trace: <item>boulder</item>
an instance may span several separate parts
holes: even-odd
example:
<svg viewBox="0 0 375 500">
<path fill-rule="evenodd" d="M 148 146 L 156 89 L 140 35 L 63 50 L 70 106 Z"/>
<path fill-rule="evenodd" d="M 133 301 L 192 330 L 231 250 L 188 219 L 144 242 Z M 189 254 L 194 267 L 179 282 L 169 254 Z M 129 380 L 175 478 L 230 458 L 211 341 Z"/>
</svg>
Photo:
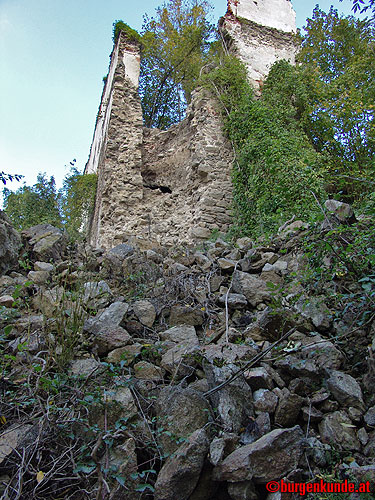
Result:
<svg viewBox="0 0 375 500">
<path fill-rule="evenodd" d="M 129 308 L 128 304 L 123 302 L 114 302 L 102 312 L 96 316 L 87 320 L 84 326 L 84 330 L 88 332 L 93 334 L 97 334 L 110 327 L 116 327 L 120 325 L 124 318 Z"/>
<path fill-rule="evenodd" d="M 240 429 L 247 426 L 249 420 L 254 414 L 252 395 L 252 391 L 243 376 L 238 378 L 215 393 L 211 397 L 212 406 L 217 409 L 217 413 L 226 432 L 230 432 L 239 433 Z M 237 366 L 233 364 L 220 367 L 206 363 L 204 363 L 204 369 L 210 389 L 215 387 L 228 379 L 238 370 Z"/>
<path fill-rule="evenodd" d="M 170 326 L 177 325 L 182 325 L 199 326 L 203 324 L 204 320 L 204 314 L 202 310 L 188 306 L 175 305 L 171 307 L 169 321 Z"/>
<path fill-rule="evenodd" d="M 283 427 L 287 427 L 295 424 L 303 404 L 304 400 L 301 396 L 290 392 L 286 387 L 278 391 L 279 400 L 275 415 L 275 424 L 279 425 Z"/>
<path fill-rule="evenodd" d="M 264 389 L 269 389 L 269 390 L 273 389 L 273 382 L 271 377 L 264 367 L 253 368 L 245 371 L 244 376 L 247 382 L 253 390 Z"/>
<path fill-rule="evenodd" d="M 18 263 L 19 251 L 22 243 L 20 235 L 12 226 L 10 220 L 6 214 L 0 210 L 0 276 L 19 264 Z"/>
<path fill-rule="evenodd" d="M 134 365 L 134 369 L 135 377 L 139 379 L 153 381 L 162 380 L 164 375 L 164 370 L 161 368 L 146 361 L 140 361 Z"/>
<path fill-rule="evenodd" d="M 266 483 L 272 480 L 277 480 L 285 476 L 297 468 L 304 449 L 304 439 L 302 429 L 298 426 L 288 429 L 276 429 L 265 435 L 253 443 L 240 447 L 227 457 L 222 463 L 215 467 L 213 474 L 214 479 L 221 481 L 237 482 L 253 480 L 257 483 Z"/>
<path fill-rule="evenodd" d="M 251 305 L 252 307 L 256 307 L 259 304 L 263 302 L 271 300 L 271 292 L 264 281 L 253 275 L 240 271 L 236 271 L 233 275 L 233 291 L 239 294 L 243 294 Z"/>
<path fill-rule="evenodd" d="M 54 262 L 62 260 L 68 244 L 68 237 L 63 231 L 49 224 L 39 224 L 21 232 L 22 236 L 26 241 L 32 252 L 38 260 L 45 262 L 52 261 Z"/>
<path fill-rule="evenodd" d="M 135 314 L 141 323 L 145 326 L 151 328 L 155 322 L 156 316 L 156 311 L 154 305 L 150 301 L 146 300 L 139 300 L 133 304 L 133 309 Z"/>
<path fill-rule="evenodd" d="M 322 442 L 325 443 L 330 444 L 335 448 L 342 450 L 360 451 L 361 446 L 355 432 L 356 426 L 352 424 L 352 422 L 345 411 L 341 410 L 330 414 L 327 414 L 319 424 L 319 430 Z"/>
<path fill-rule="evenodd" d="M 160 337 L 163 341 L 167 340 L 171 341 L 177 344 L 186 344 L 199 345 L 199 341 L 194 326 L 190 325 L 179 325 L 181 326 L 176 326 L 165 331 L 160 333 Z"/>
<path fill-rule="evenodd" d="M 267 389 L 260 389 L 253 393 L 254 408 L 256 412 L 266 412 L 271 414 L 274 413 L 277 406 L 278 400 L 278 396 L 273 392 Z"/>
<path fill-rule="evenodd" d="M 209 447 L 209 442 L 206 433 L 204 429 L 199 429 L 192 434 L 173 456 L 169 457 L 159 473 L 155 486 L 155 491 L 154 496 L 155 500 L 188 500 L 197 485 Z"/>
<path fill-rule="evenodd" d="M 364 402 L 361 388 L 357 381 L 352 377 L 345 373 L 337 371 L 333 371 L 327 382 L 328 388 L 336 400 L 343 406 L 352 406 L 359 409 L 364 410 Z"/>
<path fill-rule="evenodd" d="M 371 409 L 370 407 L 364 416 L 364 420 L 367 425 L 371 427 L 375 427 L 375 406 L 371 407 Z"/>
<path fill-rule="evenodd" d="M 192 433 L 206 425 L 211 419 L 211 409 L 209 403 L 198 392 L 188 388 L 184 389 L 179 386 L 162 388 L 156 403 L 155 410 L 157 418 L 158 432 L 158 440 L 162 447 L 163 453 L 170 454 L 176 451 L 179 446 L 180 441 L 189 437 Z"/>
<path fill-rule="evenodd" d="M 336 200 L 330 199 L 325 201 L 325 207 L 338 221 L 340 223 L 352 224 L 356 222 L 356 219 L 352 207 L 348 204 Z"/>
<path fill-rule="evenodd" d="M 82 359 L 77 359 L 71 362 L 70 367 L 70 371 L 73 375 L 86 377 L 90 376 L 97 376 L 105 371 L 105 368 L 100 362 L 93 358 L 84 358 Z"/>
</svg>

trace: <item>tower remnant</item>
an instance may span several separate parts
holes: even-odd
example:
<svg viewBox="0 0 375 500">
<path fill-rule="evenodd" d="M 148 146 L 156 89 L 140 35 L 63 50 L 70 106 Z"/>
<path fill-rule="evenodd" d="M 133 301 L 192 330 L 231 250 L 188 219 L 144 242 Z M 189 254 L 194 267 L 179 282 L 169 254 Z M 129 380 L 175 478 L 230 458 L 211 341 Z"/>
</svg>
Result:
<svg viewBox="0 0 375 500">
<path fill-rule="evenodd" d="M 92 244 L 109 248 L 124 242 L 135 243 L 146 248 L 157 245 L 189 244 L 207 239 L 214 230 L 227 231 L 231 222 L 231 203 L 232 199 L 231 176 L 233 153 L 231 145 L 223 134 L 221 114 L 214 98 L 204 89 L 195 90 L 183 121 L 165 131 L 144 128 L 138 87 L 140 64 L 140 46 L 121 32 L 111 55 L 111 63 L 103 92 L 90 153 L 84 173 L 98 173 L 98 185 L 94 213 L 91 221 L 90 240 Z M 296 51 L 295 38 L 295 15 L 289 0 L 228 0 L 228 11 L 220 21 L 219 28 L 231 51 L 245 63 L 251 84 L 257 89 L 275 60 L 286 59 L 293 63 Z"/>
</svg>

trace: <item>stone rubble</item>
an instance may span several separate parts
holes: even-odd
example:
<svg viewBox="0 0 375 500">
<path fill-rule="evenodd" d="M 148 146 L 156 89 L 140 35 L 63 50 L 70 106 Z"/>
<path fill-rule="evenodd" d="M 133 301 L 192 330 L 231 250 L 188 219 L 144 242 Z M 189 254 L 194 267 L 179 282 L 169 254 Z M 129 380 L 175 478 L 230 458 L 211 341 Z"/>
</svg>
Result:
<svg viewBox="0 0 375 500">
<path fill-rule="evenodd" d="M 375 401 L 357 373 L 350 372 L 343 349 L 333 338 L 333 311 L 322 296 L 283 294 L 279 301 L 267 281 L 273 276 L 278 284 L 281 276 L 298 288 L 298 276 L 293 275 L 301 256 L 298 249 L 298 232 L 292 247 L 287 226 L 268 248 L 258 246 L 248 238 L 239 239 L 234 247 L 219 239 L 196 249 L 166 249 L 158 247 L 145 251 L 128 247 L 115 250 L 110 264 L 105 252 L 87 247 L 69 256 L 64 234 L 50 227 L 38 226 L 22 234 L 36 273 L 48 273 L 48 281 L 15 268 L 0 278 L 0 303 L 8 315 L 14 313 L 13 328 L 3 345 L 6 352 L 14 356 L 14 376 L 21 377 L 25 359 L 35 360 L 50 342 L 46 327 L 54 322 L 60 308 L 73 308 L 74 302 L 69 290 L 78 285 L 83 300 L 79 307 L 85 319 L 77 337 L 77 346 L 68 369 L 69 376 L 80 377 L 106 393 L 106 401 L 116 406 L 107 419 L 115 425 L 118 417 L 130 422 L 135 431 L 117 439 L 110 453 L 110 459 L 129 480 L 133 490 L 126 497 L 120 484 L 113 488 L 112 498 L 147 498 L 137 493 L 137 464 L 151 453 L 147 443 L 152 442 L 161 455 L 153 482 L 154 498 L 160 500 L 261 500 L 265 497 L 264 483 L 297 477 L 306 482 L 329 465 L 334 450 L 353 457 L 352 472 L 360 478 L 367 471 L 374 475 L 375 445 Z M 25 449 L 24 438 L 34 427 L 20 415 L 19 421 L 0 429 L 0 473 L 10 481 L 15 454 Z M 253 366 L 248 364 L 288 331 L 291 335 Z M 12 295 L 19 288 L 32 309 L 18 311 Z M 92 407 L 90 419 L 98 425 L 104 422 L 101 407 Z M 209 392 L 237 373 L 241 367 L 243 372 L 230 383 L 215 392 Z M 132 280 L 124 281 L 127 269 L 140 280 L 134 289 Z M 121 367 L 122 372 L 110 381 L 105 377 L 109 367 L 114 372 Z"/>
</svg>

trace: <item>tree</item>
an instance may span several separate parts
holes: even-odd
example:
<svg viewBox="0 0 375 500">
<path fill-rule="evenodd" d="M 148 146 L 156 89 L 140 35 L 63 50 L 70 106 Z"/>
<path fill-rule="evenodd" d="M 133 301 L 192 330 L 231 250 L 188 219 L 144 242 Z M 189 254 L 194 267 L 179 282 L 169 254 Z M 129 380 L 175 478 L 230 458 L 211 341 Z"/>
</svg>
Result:
<svg viewBox="0 0 375 500">
<path fill-rule="evenodd" d="M 374 113 L 375 91 L 375 49 L 374 28 L 368 20 L 359 20 L 352 17 L 340 17 L 335 9 L 331 8 L 328 15 L 316 7 L 312 19 L 307 19 L 306 33 L 302 42 L 302 49 L 299 56 L 301 78 L 305 82 L 308 103 L 304 113 L 305 129 L 317 151 L 325 155 L 329 169 L 329 175 L 332 185 L 331 190 L 339 189 L 351 199 L 359 189 L 352 178 L 369 178 L 373 176 L 375 145 L 375 126 Z"/>
<path fill-rule="evenodd" d="M 0 173 L 0 180 L 5 186 L 7 182 L 7 181 L 11 181 L 16 180 L 19 182 L 24 176 L 23 175 L 15 174 L 8 174 L 2 171 Z"/>
<path fill-rule="evenodd" d="M 375 18 L 375 0 L 367 0 L 366 2 L 363 0 L 353 0 L 353 5 L 352 9 L 354 13 L 360 12 L 361 13 L 366 13 L 370 8 L 372 11 L 372 16 L 374 20 Z M 344 0 L 340 0 L 341 2 Z"/>
<path fill-rule="evenodd" d="M 59 209 L 59 194 L 56 189 L 55 179 L 52 175 L 48 181 L 45 173 L 39 173 L 37 179 L 37 183 L 33 186 L 22 186 L 15 193 L 6 188 L 3 189 L 4 205 L 4 210 L 10 218 L 15 228 L 20 230 L 42 223 L 49 223 L 58 227 L 62 227 L 62 221 Z"/>
<path fill-rule="evenodd" d="M 95 199 L 97 178 L 96 174 L 82 175 L 74 166 L 74 160 L 70 173 L 65 177 L 62 189 L 57 190 L 53 175 L 48 179 L 45 173 L 38 174 L 37 183 L 32 186 L 23 186 L 14 192 L 6 188 L 3 189 L 4 209 L 16 229 L 21 230 L 42 223 L 48 223 L 66 230 L 73 239 L 83 238 L 87 228 L 87 224 L 93 208 Z"/>
<path fill-rule="evenodd" d="M 156 10 L 156 14 L 154 18 L 145 17 L 142 32 L 142 42 L 143 48 L 140 79 L 140 92 L 144 119 L 146 127 L 156 127 L 165 129 L 182 119 L 186 106 L 191 97 L 191 92 L 205 62 L 205 57 L 214 31 L 213 26 L 208 23 L 207 16 L 212 6 L 205 0 L 169 0 Z"/>
<path fill-rule="evenodd" d="M 82 175 L 74 166 L 70 173 L 65 177 L 62 188 L 60 191 L 60 204 L 63 223 L 64 227 L 73 238 L 78 239 L 85 235 L 87 229 L 87 225 L 94 206 L 96 192 L 97 178 L 97 174 L 90 174 Z"/>
</svg>

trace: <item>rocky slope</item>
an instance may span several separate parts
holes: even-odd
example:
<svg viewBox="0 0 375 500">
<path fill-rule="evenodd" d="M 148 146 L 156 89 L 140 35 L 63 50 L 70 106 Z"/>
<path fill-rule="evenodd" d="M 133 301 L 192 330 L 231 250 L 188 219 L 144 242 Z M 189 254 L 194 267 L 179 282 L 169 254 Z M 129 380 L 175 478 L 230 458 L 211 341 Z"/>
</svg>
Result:
<svg viewBox="0 0 375 500">
<path fill-rule="evenodd" d="M 197 248 L 155 248 L 144 251 L 122 244 L 106 252 L 83 245 L 72 245 L 60 230 L 43 224 L 22 233 L 22 241 L 4 218 L 0 224 L 2 239 L 0 290 L 1 317 L 0 352 L 2 356 L 0 376 L 0 491 L 4 499 L 56 499 L 275 500 L 281 495 L 268 493 L 265 485 L 270 481 L 306 482 L 323 477 L 328 481 L 350 479 L 375 481 L 375 422 L 374 373 L 375 329 L 371 260 L 373 239 L 368 238 L 366 252 L 359 252 L 358 236 L 373 220 L 357 221 L 349 208 L 331 201 L 322 227 L 309 229 L 301 220 L 287 224 L 271 241 L 256 243 L 244 237 L 232 245 L 218 238 Z"/>
</svg>

